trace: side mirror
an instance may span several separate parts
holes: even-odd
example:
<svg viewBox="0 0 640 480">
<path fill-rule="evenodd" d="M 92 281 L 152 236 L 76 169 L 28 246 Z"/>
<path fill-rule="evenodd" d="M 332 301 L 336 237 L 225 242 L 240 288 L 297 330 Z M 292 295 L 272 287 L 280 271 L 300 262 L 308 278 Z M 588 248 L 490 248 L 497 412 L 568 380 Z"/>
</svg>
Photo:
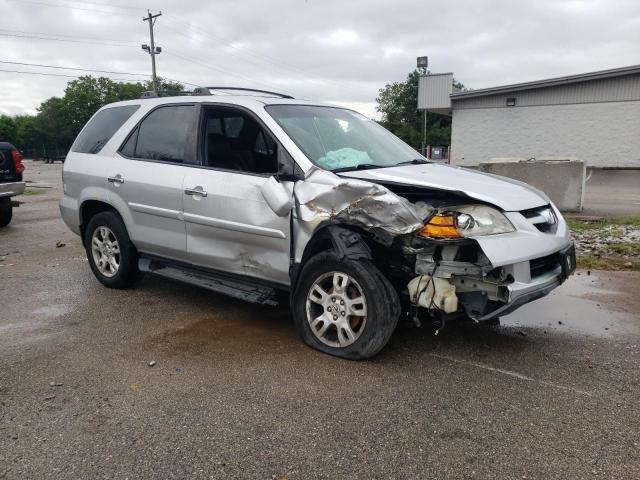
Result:
<svg viewBox="0 0 640 480">
<path fill-rule="evenodd" d="M 271 176 L 264 182 L 260 188 L 263 197 L 269 206 L 278 216 L 283 217 L 289 214 L 294 204 L 292 193 L 289 192 L 286 187 L 273 176 Z"/>
<path fill-rule="evenodd" d="M 304 174 L 291 156 L 282 146 L 278 146 L 278 150 L 277 154 L 278 160 L 278 169 L 277 178 L 281 181 L 295 181 L 304 179 Z"/>
</svg>

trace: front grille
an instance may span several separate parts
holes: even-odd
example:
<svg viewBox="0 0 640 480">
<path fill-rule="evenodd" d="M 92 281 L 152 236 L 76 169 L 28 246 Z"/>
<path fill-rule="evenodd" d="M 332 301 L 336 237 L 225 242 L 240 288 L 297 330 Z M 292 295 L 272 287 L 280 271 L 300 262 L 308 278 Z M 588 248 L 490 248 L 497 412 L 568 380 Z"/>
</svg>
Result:
<svg viewBox="0 0 640 480">
<path fill-rule="evenodd" d="M 550 205 L 545 205 L 547 206 L 538 207 L 521 211 L 520 213 L 526 218 L 540 231 L 546 233 L 555 233 L 557 228 L 558 220 L 556 215 Z"/>
<path fill-rule="evenodd" d="M 529 261 L 530 265 L 530 272 L 531 278 L 534 278 L 554 270 L 558 267 L 559 263 L 559 253 L 555 253 L 550 255 L 531 260 Z"/>
</svg>

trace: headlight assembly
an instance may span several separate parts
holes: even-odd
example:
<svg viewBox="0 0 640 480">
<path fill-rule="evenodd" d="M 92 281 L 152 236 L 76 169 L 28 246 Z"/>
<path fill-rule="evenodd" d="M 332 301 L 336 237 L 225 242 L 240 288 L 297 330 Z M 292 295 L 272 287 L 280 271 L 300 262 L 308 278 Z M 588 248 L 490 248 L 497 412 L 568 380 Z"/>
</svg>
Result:
<svg viewBox="0 0 640 480">
<path fill-rule="evenodd" d="M 435 214 L 427 221 L 423 229 L 419 232 L 420 236 L 428 238 L 458 238 L 509 233 L 516 230 L 503 213 L 495 208 L 484 205 L 469 205 L 467 206 L 453 207 Z"/>
</svg>

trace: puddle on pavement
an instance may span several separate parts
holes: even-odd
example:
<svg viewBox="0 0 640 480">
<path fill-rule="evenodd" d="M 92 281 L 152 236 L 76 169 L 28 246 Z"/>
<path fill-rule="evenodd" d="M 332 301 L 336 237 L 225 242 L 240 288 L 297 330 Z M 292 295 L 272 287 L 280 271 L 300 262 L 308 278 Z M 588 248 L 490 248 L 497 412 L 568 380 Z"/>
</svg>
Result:
<svg viewBox="0 0 640 480">
<path fill-rule="evenodd" d="M 155 338 L 152 343 L 169 346 L 172 351 L 179 352 L 186 351 L 195 352 L 219 348 L 220 343 L 226 346 L 236 343 L 243 345 L 244 350 L 260 348 L 275 343 L 295 341 L 295 334 L 289 310 L 281 307 L 275 307 L 254 306 L 249 313 L 244 308 L 234 309 L 221 314 L 213 314 L 180 326 Z"/>
<path fill-rule="evenodd" d="M 611 337 L 632 334 L 638 334 L 638 321 L 631 314 L 611 309 L 621 298 L 621 294 L 612 289 L 608 290 L 601 285 L 602 281 L 595 275 L 582 274 L 571 277 L 568 281 L 545 298 L 533 302 L 522 307 L 511 314 L 501 318 L 501 325 L 514 327 L 543 329 L 549 332 L 580 334 L 598 337 Z"/>
</svg>

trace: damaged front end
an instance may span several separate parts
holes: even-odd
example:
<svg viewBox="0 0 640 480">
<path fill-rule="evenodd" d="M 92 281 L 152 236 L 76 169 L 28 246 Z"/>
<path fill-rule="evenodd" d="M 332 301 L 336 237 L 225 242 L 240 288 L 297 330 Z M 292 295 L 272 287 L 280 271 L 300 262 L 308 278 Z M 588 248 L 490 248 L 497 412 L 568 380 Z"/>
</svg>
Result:
<svg viewBox="0 0 640 480">
<path fill-rule="evenodd" d="M 406 313 L 415 312 L 419 307 L 440 320 L 453 316 L 464 316 L 476 321 L 485 321 L 507 313 L 528 302 L 545 295 L 560 284 L 575 268 L 575 259 L 564 222 L 554 206 L 546 205 L 545 216 L 556 223 L 546 231 L 526 218 L 526 212 L 506 212 L 467 196 L 464 192 L 422 188 L 407 185 L 383 184 L 343 177 L 319 169 L 311 172 L 303 182 L 298 182 L 295 187 L 294 246 L 294 267 L 303 261 L 312 238 L 320 231 L 328 232 L 327 237 L 340 256 L 368 257 L 393 284 L 403 302 Z"/>
</svg>

